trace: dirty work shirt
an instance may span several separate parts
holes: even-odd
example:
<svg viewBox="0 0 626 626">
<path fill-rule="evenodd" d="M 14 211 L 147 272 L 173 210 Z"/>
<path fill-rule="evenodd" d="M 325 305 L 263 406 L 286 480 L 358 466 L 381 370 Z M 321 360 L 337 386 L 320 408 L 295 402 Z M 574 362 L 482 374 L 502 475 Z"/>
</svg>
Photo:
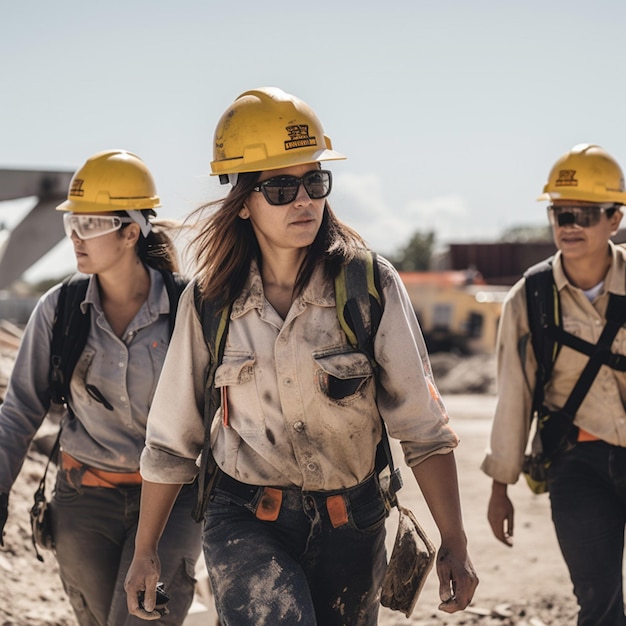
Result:
<svg viewBox="0 0 626 626">
<path fill-rule="evenodd" d="M 523 278 L 511 289 L 504 302 L 498 338 L 498 397 L 492 430 L 490 446 L 482 465 L 483 471 L 499 482 L 511 484 L 516 482 L 520 473 L 529 432 L 532 397 L 535 378 L 536 362 L 530 341 L 526 340 L 526 358 L 522 361 L 518 347 L 521 339 L 528 336 L 529 330 L 524 283 Z M 592 343 L 597 343 L 606 321 L 605 314 L 610 292 L 620 296 L 626 294 L 626 249 L 609 243 L 611 265 L 600 293 L 590 302 L 584 292 L 569 283 L 563 269 L 561 253 L 557 251 L 553 266 L 555 283 L 559 291 L 564 330 Z M 602 366 L 576 415 L 575 424 L 600 439 L 617 446 L 626 447 L 626 373 Z M 587 356 L 563 345 L 555 363 L 551 380 L 545 389 L 545 405 L 552 410 L 562 408 L 588 360 Z M 614 353 L 626 354 L 626 327 L 619 330 L 611 348 Z"/>
<path fill-rule="evenodd" d="M 257 265 L 253 261 L 245 287 L 234 303 L 223 361 L 216 373 L 215 385 L 228 391 L 228 420 L 215 418 L 211 435 L 213 452 L 220 469 L 244 483 L 320 491 L 341 489 L 359 484 L 373 471 L 375 450 L 381 436 L 379 409 L 392 437 L 401 440 L 407 464 L 412 466 L 434 454 L 450 452 L 458 443 L 434 383 L 426 348 L 410 301 L 396 270 L 379 256 L 380 274 L 385 306 L 375 341 L 375 356 L 380 368 L 377 381 L 367 357 L 351 348 L 337 318 L 333 283 L 324 279 L 322 269 L 318 268 L 283 320 L 265 298 Z M 191 284 L 181 298 L 176 325 L 148 421 L 147 446 L 142 454 L 141 467 L 143 478 L 155 482 L 190 482 L 196 475 L 204 438 L 203 403 L 208 356 Z M 351 379 L 351 385 L 337 383 L 337 379 Z"/>
<path fill-rule="evenodd" d="M 159 272 L 149 268 L 151 285 L 149 296 L 121 339 L 114 334 L 102 311 L 96 278 L 92 276 L 82 306 L 83 310 L 91 308 L 91 327 L 85 349 L 75 369 L 71 383 L 72 408 L 78 419 L 67 422 L 62 432 L 61 444 L 64 450 L 80 461 L 92 467 L 109 471 L 133 472 L 138 470 L 140 453 L 143 448 L 148 411 L 164 359 L 169 337 L 169 301 L 163 279 Z M 0 407 L 0 492 L 8 493 L 20 469 L 32 438 L 41 424 L 50 404 L 48 380 L 52 326 L 61 285 L 56 285 L 40 299 L 25 330 L 4 402 Z M 93 383 L 115 410 L 108 410 L 87 393 L 86 386 Z"/>
</svg>

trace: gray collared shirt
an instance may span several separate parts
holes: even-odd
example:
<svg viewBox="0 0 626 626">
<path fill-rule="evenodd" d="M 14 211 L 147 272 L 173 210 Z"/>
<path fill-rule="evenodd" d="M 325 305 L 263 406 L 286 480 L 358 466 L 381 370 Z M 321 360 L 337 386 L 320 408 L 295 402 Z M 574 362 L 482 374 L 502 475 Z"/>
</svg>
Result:
<svg viewBox="0 0 626 626">
<path fill-rule="evenodd" d="M 151 283 L 149 296 L 120 339 L 113 332 L 102 310 L 96 277 L 91 277 L 82 309 L 91 308 L 91 326 L 86 346 L 76 367 L 71 382 L 71 405 L 77 419 L 65 421 L 61 441 L 63 449 L 79 460 L 93 467 L 110 471 L 132 472 L 138 470 L 140 454 L 144 444 L 147 415 L 166 352 L 169 336 L 169 302 L 162 275 L 149 267 Z M 8 492 L 18 474 L 32 438 L 42 422 L 50 406 L 50 395 L 48 382 L 51 334 L 60 285 L 56 285 L 40 299 L 26 327 L 4 401 L 0 408 L 0 492 Z M 87 393 L 87 385 L 94 385 L 113 408 L 109 410 Z"/>
<path fill-rule="evenodd" d="M 391 436 L 401 440 L 407 464 L 414 465 L 434 454 L 450 452 L 458 443 L 434 383 L 425 344 L 408 295 L 396 271 L 387 261 L 378 257 L 385 308 L 375 340 L 375 356 L 380 369 L 375 377 L 367 357 L 351 348 L 337 318 L 333 286 L 318 268 L 283 320 L 265 298 L 257 265 L 253 263 L 245 288 L 234 303 L 223 361 L 216 373 L 215 383 L 227 396 L 228 420 L 221 411 L 212 424 L 212 449 L 217 462 L 225 472 L 243 482 L 324 491 L 350 487 L 364 480 L 373 471 L 375 450 L 381 434 L 380 410 Z M 175 329 L 148 421 L 147 444 L 140 463 L 143 477 L 154 482 L 188 482 L 194 479 L 204 439 L 203 404 L 208 353 L 190 285 L 181 298 Z M 361 380 L 349 394 L 337 399 L 328 389 L 331 378 Z"/>
</svg>

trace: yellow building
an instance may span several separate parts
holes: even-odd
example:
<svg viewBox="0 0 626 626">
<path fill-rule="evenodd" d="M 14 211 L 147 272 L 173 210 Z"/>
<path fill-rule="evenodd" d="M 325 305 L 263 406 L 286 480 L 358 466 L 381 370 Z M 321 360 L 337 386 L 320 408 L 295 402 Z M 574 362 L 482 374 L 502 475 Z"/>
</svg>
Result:
<svg viewBox="0 0 626 626">
<path fill-rule="evenodd" d="M 406 287 L 426 340 L 429 351 L 456 351 L 469 354 L 491 353 L 495 350 L 497 329 L 504 297 L 511 287 L 488 285 L 477 271 L 468 270 L 464 271 L 399 272 Z"/>
</svg>

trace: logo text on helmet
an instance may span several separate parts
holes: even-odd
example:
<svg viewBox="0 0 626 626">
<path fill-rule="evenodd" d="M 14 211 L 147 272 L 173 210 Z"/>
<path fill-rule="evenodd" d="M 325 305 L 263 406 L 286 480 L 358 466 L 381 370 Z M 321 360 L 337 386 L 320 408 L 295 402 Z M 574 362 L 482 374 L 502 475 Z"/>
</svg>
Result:
<svg viewBox="0 0 626 626">
<path fill-rule="evenodd" d="M 77 179 L 73 179 L 69 193 L 70 196 L 84 197 L 84 192 L 83 188 L 84 180 L 76 178 Z"/>
<path fill-rule="evenodd" d="M 290 139 L 284 142 L 285 150 L 289 150 L 304 147 L 317 145 L 316 137 L 309 136 L 309 126 L 305 124 L 298 125 L 287 126 L 286 130 L 289 135 Z"/>
<path fill-rule="evenodd" d="M 578 181 L 575 177 L 576 173 L 576 170 L 560 170 L 558 177 L 555 183 L 555 186 L 578 186 Z"/>
</svg>

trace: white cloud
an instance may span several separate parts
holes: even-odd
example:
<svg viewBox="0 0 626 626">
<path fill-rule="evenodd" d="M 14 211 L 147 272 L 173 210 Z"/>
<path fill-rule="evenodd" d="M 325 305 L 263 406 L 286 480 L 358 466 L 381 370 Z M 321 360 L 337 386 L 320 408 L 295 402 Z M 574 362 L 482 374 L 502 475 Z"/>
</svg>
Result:
<svg viewBox="0 0 626 626">
<path fill-rule="evenodd" d="M 339 217 L 360 232 L 372 248 L 384 254 L 393 253 L 407 244 L 413 234 L 418 231 L 423 232 L 434 231 L 437 244 L 467 241 L 485 240 L 495 236 L 493 232 L 488 232 L 476 219 L 464 198 L 454 194 L 426 199 L 417 199 L 404 204 L 393 206 L 385 196 L 383 181 L 378 174 L 340 174 L 335 176 L 335 183 L 330 202 Z"/>
</svg>

